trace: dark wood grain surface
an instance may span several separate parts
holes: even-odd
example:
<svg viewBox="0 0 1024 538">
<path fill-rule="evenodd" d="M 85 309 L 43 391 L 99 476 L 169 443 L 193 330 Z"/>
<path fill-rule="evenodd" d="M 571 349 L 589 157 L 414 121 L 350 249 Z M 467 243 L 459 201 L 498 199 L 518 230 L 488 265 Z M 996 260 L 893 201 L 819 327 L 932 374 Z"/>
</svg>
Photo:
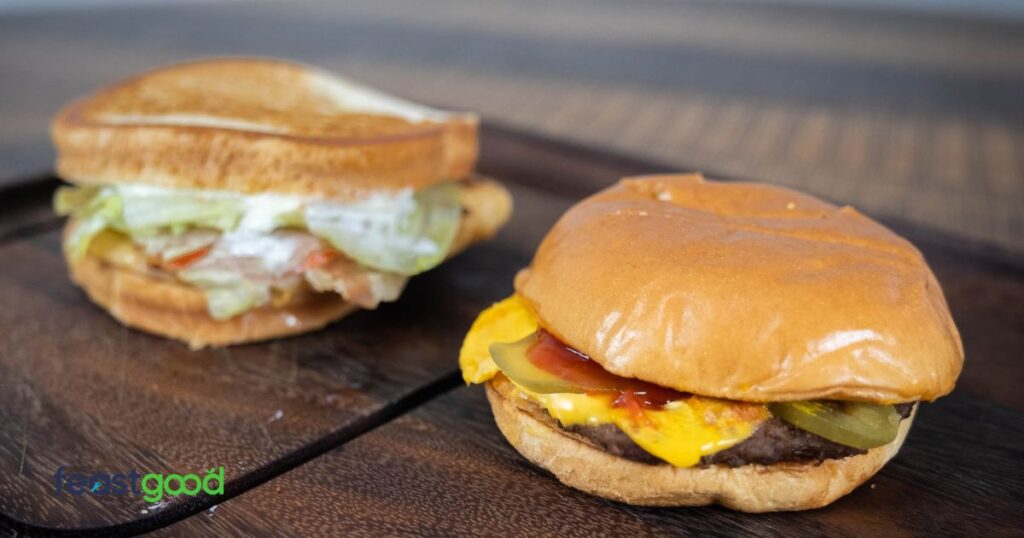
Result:
<svg viewBox="0 0 1024 538">
<path fill-rule="evenodd" d="M 67 472 L 192 472 L 218 465 L 226 467 L 229 492 L 244 489 L 353 436 L 450 384 L 449 372 L 463 332 L 479 310 L 506 293 L 513 273 L 526 260 L 481 249 L 419 278 L 408 287 L 401 302 L 351 316 L 321 332 L 264 344 L 191 352 L 183 345 L 124 328 L 91 303 L 68 280 L 59 248 L 59 221 L 48 212 L 51 181 L 42 180 L 17 201 L 36 209 L 11 212 L 0 241 L 0 324 L 6 331 L 0 346 L 0 477 L 0 513 L 15 521 L 40 527 L 73 528 L 127 525 L 132 529 L 148 528 L 196 509 L 204 500 L 184 506 L 151 504 L 136 497 L 56 495 L 54 481 L 56 469 L 67 465 Z M 539 221 L 523 226 L 537 236 L 549 223 Z"/>
<path fill-rule="evenodd" d="M 0 512 L 18 520 L 43 526 L 92 527 L 156 517 L 175 506 L 158 506 L 131 496 L 56 495 L 53 483 L 55 470 L 66 465 L 68 472 L 191 472 L 224 465 L 228 481 L 249 481 L 265 467 L 331 435 L 335 441 L 355 434 L 349 429 L 446 372 L 459 339 L 449 327 L 466 325 L 475 310 L 489 302 L 488 289 L 474 300 L 473 277 L 459 281 L 457 293 L 443 278 L 425 278 L 408 290 L 421 309 L 394 305 L 354 315 L 326 332 L 259 345 L 193 352 L 183 345 L 125 329 L 86 300 L 68 281 L 59 252 L 59 230 L 19 239 L 0 248 L 0 324 L 9 330 L 0 349 L 0 474 Z M 468 275 L 486 269 L 465 266 Z"/>
<path fill-rule="evenodd" d="M 1018 389 L 1024 370 L 1019 359 L 1024 337 L 1024 280 L 1020 260 L 898 221 L 887 222 L 921 247 L 942 282 L 965 342 L 968 364 L 955 394 L 923 409 L 902 454 L 868 485 L 829 508 L 803 514 L 743 515 L 716 508 L 665 510 L 631 508 L 578 494 L 531 467 L 504 443 L 477 388 L 459 388 L 454 364 L 460 339 L 478 310 L 511 291 L 511 279 L 556 217 L 575 200 L 625 175 L 660 171 L 662 166 L 490 127 L 484 135 L 482 170 L 507 181 L 516 199 L 516 216 L 495 241 L 475 248 L 438 269 L 415 279 L 401 300 L 378 311 L 360 313 L 311 335 L 220 351 L 189 352 L 183 345 L 123 329 L 68 283 L 59 251 L 57 221 L 46 213 L 52 180 L 38 179 L 19 194 L 18 212 L 3 213 L 0 241 L 0 323 L 5 332 L 0 355 L 0 530 L 81 529 L 125 533 L 156 529 L 166 534 L 325 534 L 480 533 L 493 535 L 718 533 L 932 534 L 947 531 L 1011 534 L 1023 526 L 1024 393 Z M 225 498 L 197 498 L 153 509 L 137 497 L 56 497 L 52 483 L 57 466 L 107 472 L 131 467 L 162 472 L 188 472 L 219 464 L 225 465 L 230 482 Z"/>
<path fill-rule="evenodd" d="M 58 179 L 48 174 L 23 177 L 19 183 L 0 186 L 0 245 L 20 235 L 30 234 L 48 229 L 52 229 L 60 224 L 53 212 L 50 204 L 46 201 L 59 183 Z"/>
</svg>

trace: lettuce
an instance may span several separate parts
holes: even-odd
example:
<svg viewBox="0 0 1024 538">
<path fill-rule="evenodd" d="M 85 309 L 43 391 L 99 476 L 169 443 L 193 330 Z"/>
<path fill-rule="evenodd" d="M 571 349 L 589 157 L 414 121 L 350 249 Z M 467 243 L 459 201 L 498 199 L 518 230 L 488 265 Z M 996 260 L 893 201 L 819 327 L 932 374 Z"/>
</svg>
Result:
<svg viewBox="0 0 1024 538">
<path fill-rule="evenodd" d="M 461 215 L 460 190 L 454 183 L 443 183 L 419 192 L 408 189 L 397 194 L 374 194 L 365 199 L 348 203 L 274 194 L 246 195 L 228 192 L 176 189 L 130 184 L 60 187 L 54 198 L 55 210 L 62 215 L 74 215 L 77 221 L 66 242 L 66 248 L 73 259 L 83 255 L 96 235 L 108 228 L 130 235 L 137 243 L 168 234 L 177 235 L 191 229 L 204 229 L 222 232 L 242 231 L 265 234 L 284 227 L 304 228 L 332 245 L 360 264 L 373 270 L 408 276 L 433 268 L 444 259 L 457 232 Z M 240 295 L 254 295 L 248 291 Z"/>
<path fill-rule="evenodd" d="M 78 210 L 87 206 L 103 189 L 99 187 L 89 186 L 61 186 L 56 190 L 54 198 L 54 209 L 57 214 L 63 216 L 67 216 Z"/>
<path fill-rule="evenodd" d="M 54 208 L 59 215 L 75 215 L 78 219 L 77 224 L 69 231 L 64 246 L 69 257 L 73 260 L 79 259 L 87 251 L 92 239 L 107 228 L 123 230 L 125 225 L 121 219 L 122 207 L 121 200 L 113 189 L 92 187 L 59 187 L 55 193 Z"/>
<path fill-rule="evenodd" d="M 373 196 L 364 200 L 346 204 L 315 202 L 308 204 L 304 214 L 306 226 L 310 232 L 324 239 L 359 263 L 372 268 L 404 275 L 413 275 L 434 267 L 444 259 L 457 231 L 461 214 L 459 188 L 454 184 L 444 183 L 416 193 L 408 189 L 397 196 Z"/>
<path fill-rule="evenodd" d="M 110 228 L 127 234 L 138 240 L 164 233 L 179 234 L 191 228 L 204 228 L 228 231 L 236 227 L 245 212 L 244 198 L 240 196 L 208 198 L 190 193 L 163 189 L 141 188 L 118 186 L 93 187 L 89 186 L 62 186 L 55 192 L 54 209 L 60 215 L 74 215 L 78 221 L 69 234 L 65 246 L 72 259 L 77 259 L 86 252 L 92 239 L 105 229 Z"/>
<path fill-rule="evenodd" d="M 224 320 L 229 319 L 239 314 L 267 303 L 270 298 L 270 289 L 268 285 L 250 281 L 241 276 L 237 271 L 214 269 L 186 269 L 178 273 L 179 278 L 198 287 L 204 292 L 207 302 L 208 311 L 213 319 Z"/>
<path fill-rule="evenodd" d="M 127 189 L 118 189 L 123 205 L 123 220 L 126 227 L 135 234 L 146 235 L 152 234 L 166 228 L 179 233 L 187 227 L 208 228 L 227 231 L 234 229 L 245 213 L 246 208 L 243 197 L 228 197 L 208 198 L 186 193 L 171 192 L 155 194 L 149 191 L 139 192 Z"/>
</svg>

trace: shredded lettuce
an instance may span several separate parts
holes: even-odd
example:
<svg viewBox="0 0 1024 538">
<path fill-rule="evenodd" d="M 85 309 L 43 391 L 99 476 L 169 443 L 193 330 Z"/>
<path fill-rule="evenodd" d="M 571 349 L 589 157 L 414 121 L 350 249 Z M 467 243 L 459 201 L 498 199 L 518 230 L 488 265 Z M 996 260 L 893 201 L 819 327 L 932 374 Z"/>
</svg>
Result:
<svg viewBox="0 0 1024 538">
<path fill-rule="evenodd" d="M 239 314 L 267 303 L 270 298 L 270 289 L 268 285 L 250 281 L 240 276 L 238 272 L 218 269 L 186 269 L 178 273 L 179 278 L 200 288 L 205 294 L 210 315 L 215 319 L 222 320 L 229 319 Z"/>
<path fill-rule="evenodd" d="M 242 198 L 206 198 L 184 193 L 170 193 L 159 195 L 147 192 L 137 193 L 131 190 L 119 189 L 118 193 L 123 202 L 123 220 L 126 227 L 134 233 L 149 235 L 166 228 L 179 233 L 188 227 L 207 228 L 228 231 L 235 228 L 245 213 L 245 204 Z"/>
<path fill-rule="evenodd" d="M 59 215 L 75 215 L 79 221 L 70 231 L 65 242 L 65 249 L 70 259 L 78 259 L 87 251 L 92 239 L 109 227 L 120 231 L 125 229 L 121 216 L 122 210 L 121 200 L 112 189 L 92 187 L 59 187 L 55 195 L 54 208 Z"/>
<path fill-rule="evenodd" d="M 460 191 L 454 183 L 444 183 L 418 192 L 409 189 L 396 194 L 377 193 L 357 202 L 344 203 L 304 197 L 270 194 L 246 195 L 228 192 L 172 189 L 143 185 L 70 186 L 60 187 L 54 197 L 54 210 L 61 215 L 74 215 L 76 222 L 64 244 L 71 260 L 85 255 L 94 237 L 109 228 L 128 235 L 137 243 L 160 251 L 159 245 L 192 245 L 186 241 L 167 241 L 169 235 L 176 237 L 190 230 L 261 235 L 283 228 L 303 228 L 344 253 L 370 273 L 371 295 L 385 301 L 397 297 L 406 277 L 434 267 L 444 259 L 457 232 L 461 215 Z M 246 278 L 237 271 L 197 268 L 177 272 L 180 278 L 201 288 L 206 294 L 211 315 L 217 319 L 226 319 L 267 302 L 270 295 L 270 286 Z"/>
<path fill-rule="evenodd" d="M 208 200 L 186 194 L 144 195 L 115 186 L 93 187 L 63 186 L 57 189 L 54 200 L 54 209 L 60 215 L 74 215 L 78 221 L 68 236 L 65 247 L 73 260 L 86 253 L 93 238 L 107 228 L 128 234 L 137 240 L 168 233 L 178 235 L 191 228 L 204 228 L 228 231 L 236 226 L 244 211 L 244 205 L 236 200 Z"/>
<path fill-rule="evenodd" d="M 405 191 L 398 196 L 377 196 L 347 204 L 313 202 L 305 208 L 306 227 L 361 264 L 372 268 L 404 275 L 413 275 L 434 267 L 444 259 L 458 229 L 461 210 L 458 186 L 447 182 L 416 193 Z"/>
<path fill-rule="evenodd" d="M 461 211 L 458 187 L 451 183 L 443 183 L 416 193 L 408 189 L 396 195 L 377 194 L 356 202 L 342 203 L 268 194 L 248 196 L 232 193 L 181 190 L 135 185 L 111 185 L 103 187 L 60 187 L 55 197 L 55 209 L 62 215 L 74 214 L 80 221 L 69 239 L 69 249 L 76 257 L 86 252 L 90 239 L 106 228 L 112 228 L 130 235 L 136 240 L 165 233 L 178 234 L 192 228 L 214 229 L 224 232 L 250 227 L 259 233 L 285 227 L 303 227 L 325 240 L 361 264 L 374 269 L 406 275 L 412 275 L 434 267 L 443 260 L 457 232 Z"/>
<path fill-rule="evenodd" d="M 56 190 L 54 198 L 54 209 L 57 214 L 63 216 L 69 215 L 90 203 L 102 189 L 100 187 L 88 186 L 61 186 Z"/>
</svg>

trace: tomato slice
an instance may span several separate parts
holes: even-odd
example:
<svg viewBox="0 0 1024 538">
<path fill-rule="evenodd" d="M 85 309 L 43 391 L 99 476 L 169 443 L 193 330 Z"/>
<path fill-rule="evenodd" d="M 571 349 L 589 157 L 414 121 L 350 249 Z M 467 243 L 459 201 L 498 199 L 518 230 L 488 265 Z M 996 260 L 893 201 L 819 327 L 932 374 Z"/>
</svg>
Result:
<svg viewBox="0 0 1024 538">
<path fill-rule="evenodd" d="M 212 245 L 208 245 L 204 247 L 177 257 L 170 260 L 165 263 L 165 267 L 172 270 L 181 270 L 191 265 L 209 253 L 212 248 Z"/>
<path fill-rule="evenodd" d="M 302 263 L 300 267 L 300 271 L 304 271 L 325 266 L 334 260 L 340 255 L 339 251 L 332 249 L 322 249 L 311 252 Z"/>
</svg>

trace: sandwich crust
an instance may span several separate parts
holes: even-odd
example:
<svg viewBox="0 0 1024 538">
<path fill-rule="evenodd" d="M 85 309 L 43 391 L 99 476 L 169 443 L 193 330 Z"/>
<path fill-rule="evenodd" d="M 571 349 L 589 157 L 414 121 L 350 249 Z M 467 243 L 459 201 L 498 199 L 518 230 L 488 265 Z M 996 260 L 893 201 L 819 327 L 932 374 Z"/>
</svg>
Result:
<svg viewBox="0 0 1024 538">
<path fill-rule="evenodd" d="M 88 253 L 77 260 L 68 260 L 71 278 L 96 303 L 125 325 L 151 333 L 183 341 L 195 348 L 240 344 L 313 331 L 354 311 L 359 307 L 334 293 L 318 293 L 304 289 L 290 298 L 286 304 L 262 306 L 227 320 L 215 320 L 209 316 L 205 296 L 198 288 L 175 279 L 169 274 L 113 264 Z M 457 235 L 450 248 L 448 256 L 453 256 L 473 243 L 491 237 L 504 223 L 511 213 L 511 197 L 501 185 L 491 180 L 475 179 L 459 183 L 464 213 Z M 74 219 L 69 219 L 67 229 L 75 225 Z"/>
<path fill-rule="evenodd" d="M 748 465 L 732 468 L 722 465 L 704 467 L 680 468 L 666 464 L 652 465 L 631 461 L 610 454 L 566 433 L 547 414 L 533 413 L 524 407 L 531 404 L 512 395 L 510 383 L 499 376 L 486 384 L 486 393 L 499 429 L 511 445 L 529 461 L 551 472 L 564 484 L 591 494 L 629 504 L 647 506 L 695 506 L 719 504 L 732 509 L 748 512 L 801 510 L 822 507 L 845 495 L 870 478 L 898 452 L 909 430 L 913 416 L 902 421 L 897 438 L 891 443 L 869 450 L 866 454 L 814 463 L 782 463 L 771 465 Z"/>
<path fill-rule="evenodd" d="M 210 346 L 222 346 L 252 342 L 312 331 L 343 317 L 358 308 L 355 304 L 343 300 L 336 294 L 304 291 L 283 306 L 264 305 L 227 320 L 215 320 L 209 316 L 205 297 L 200 289 L 167 277 L 119 267 L 87 254 L 77 261 L 69 261 L 71 279 L 85 291 L 92 301 L 104 308 L 116 319 L 125 325 L 150 333 L 183 341 L 194 349 Z"/>
<path fill-rule="evenodd" d="M 743 401 L 783 401 L 827 398 L 892 403 L 934 399 L 951 391 L 964 361 L 961 343 L 938 283 L 920 253 L 910 243 L 850 207 L 839 208 L 803 193 L 764 184 L 710 182 L 697 175 L 630 177 L 576 205 L 561 218 L 541 244 L 530 267 L 516 277 L 516 290 L 534 309 L 541 326 L 617 375 L 641 379 L 686 392 Z"/>
<path fill-rule="evenodd" d="M 70 181 L 87 184 L 140 183 L 167 187 L 226 190 L 244 193 L 274 192 L 344 199 L 355 199 L 370 191 L 426 188 L 438 182 L 465 177 L 473 170 L 478 152 L 477 118 L 474 114 L 444 112 L 395 99 L 310 66 L 275 60 L 247 58 L 220 58 L 168 66 L 108 87 L 63 109 L 50 129 L 58 152 L 57 173 Z"/>
</svg>

